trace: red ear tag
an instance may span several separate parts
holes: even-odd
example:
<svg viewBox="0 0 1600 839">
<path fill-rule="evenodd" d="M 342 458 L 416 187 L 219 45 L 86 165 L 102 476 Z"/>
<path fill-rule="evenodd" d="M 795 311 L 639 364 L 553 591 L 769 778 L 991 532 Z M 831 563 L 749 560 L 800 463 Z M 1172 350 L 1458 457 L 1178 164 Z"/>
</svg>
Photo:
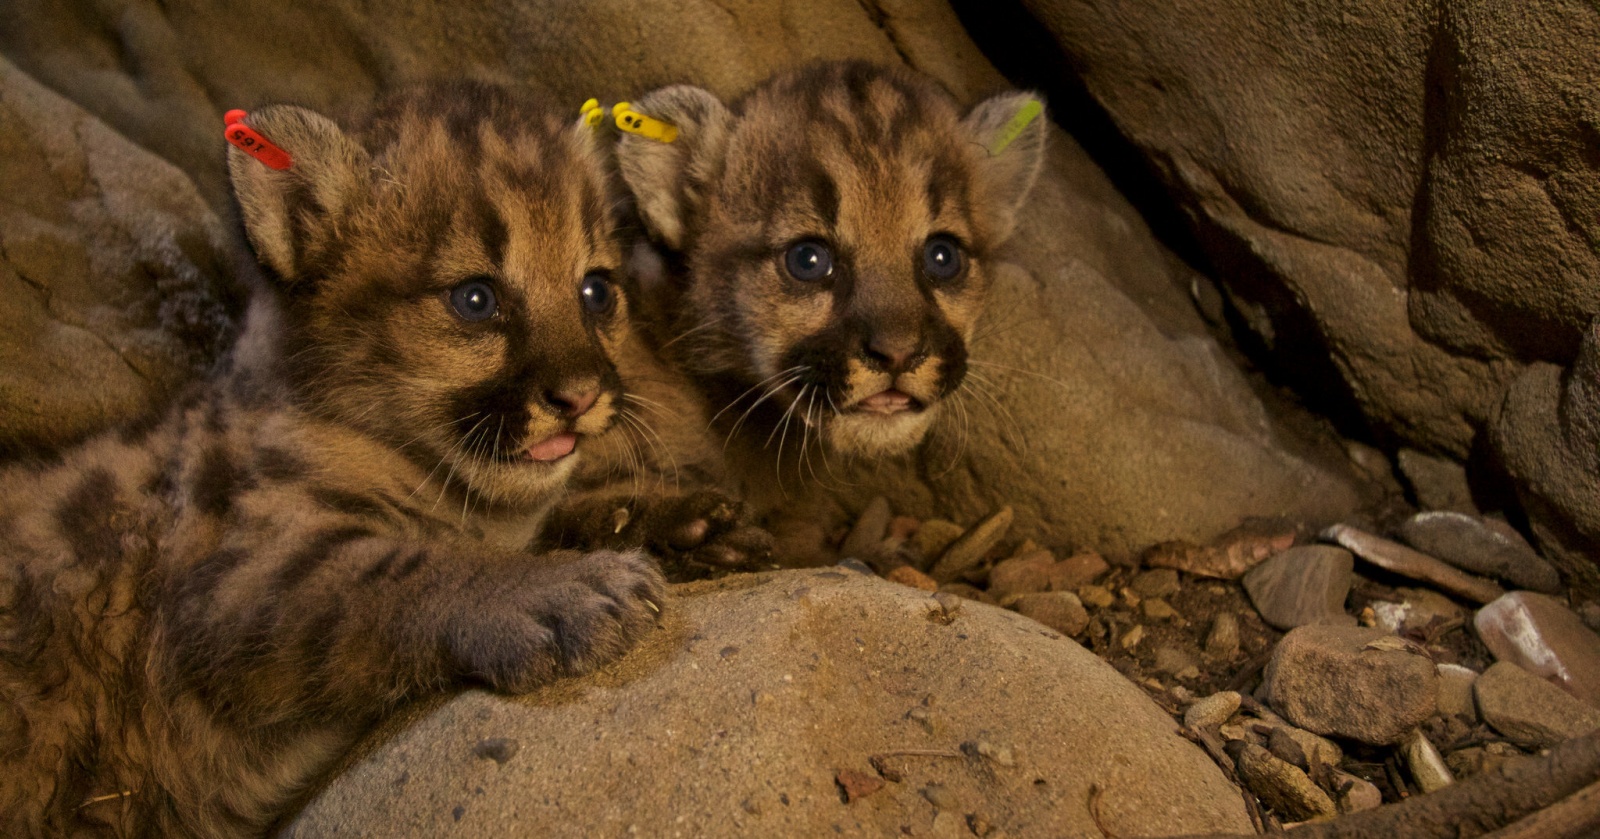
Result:
<svg viewBox="0 0 1600 839">
<path fill-rule="evenodd" d="M 237 109 L 228 112 L 224 117 L 226 125 L 225 137 L 230 143 L 274 170 L 286 170 L 292 166 L 292 159 L 288 153 L 268 140 L 242 121 L 246 112 Z"/>
</svg>

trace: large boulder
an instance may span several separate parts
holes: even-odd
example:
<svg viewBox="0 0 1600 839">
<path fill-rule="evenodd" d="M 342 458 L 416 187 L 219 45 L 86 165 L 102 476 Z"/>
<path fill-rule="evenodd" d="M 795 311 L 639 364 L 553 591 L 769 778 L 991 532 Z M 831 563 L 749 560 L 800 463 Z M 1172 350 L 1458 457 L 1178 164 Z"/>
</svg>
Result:
<svg viewBox="0 0 1600 839">
<path fill-rule="evenodd" d="M 150 412 L 166 395 L 204 369 L 230 330 L 223 228 L 182 172 L 128 141 L 94 117 L 0 58 L 0 452 L 66 445 L 106 426 Z"/>
<path fill-rule="evenodd" d="M 389 726 L 286 828 L 284 836 L 456 836 L 573 835 L 814 836 L 971 835 L 968 825 L 984 822 L 1012 836 L 1147 835 L 1250 831 L 1240 794 L 1201 750 L 1176 734 L 1177 724 L 1111 667 L 1069 639 L 1005 610 L 960 600 L 954 613 L 928 594 L 853 572 L 826 570 L 752 575 L 678 587 L 661 630 L 612 668 L 516 699 L 473 691 Z"/>
<path fill-rule="evenodd" d="M 1192 223 L 1193 233 L 1246 324 L 1284 372 L 1318 395 L 1345 393 L 1383 441 L 1462 459 L 1487 450 L 1479 436 L 1496 419 L 1511 383 L 1532 365 L 1571 366 L 1588 322 L 1600 312 L 1600 99 L 1600 8 L 1585 0 L 1511 4 L 1480 0 L 1368 0 L 1331 4 L 1260 0 L 1189 4 L 1141 0 L 1022 0 L 1055 39 L 1088 91 L 1125 137 L 1142 151 Z M 1578 530 L 1585 539 L 1564 548 L 1593 553 L 1600 496 L 1532 488 L 1533 473 L 1514 471 L 1540 534 Z M 1552 458 L 1543 431 L 1495 435 L 1496 453 L 1521 465 Z M 1551 410 L 1550 374 L 1535 367 L 1504 416 Z"/>
<path fill-rule="evenodd" d="M 972 520 L 1005 503 L 1017 509 L 1016 535 L 1124 554 L 1163 539 L 1209 540 L 1248 516 L 1286 515 L 1328 522 L 1359 503 L 1341 450 L 1309 447 L 1286 430 L 1209 333 L 1188 296 L 1189 273 L 1156 243 L 1137 214 L 1069 136 L 1056 130 L 1049 166 L 1000 277 L 974 370 L 983 381 L 931 443 L 925 456 L 852 482 L 838 490 L 844 507 L 854 511 L 880 491 L 908 513 Z M 816 58 L 860 57 L 917 66 L 969 102 L 1006 85 L 943 2 L 822 0 L 729 8 L 717 3 L 493 3 L 444 6 L 413 0 L 373 8 L 347 1 L 261 5 L 212 1 L 174 5 L 137 0 L 112 15 L 83 0 L 46 4 L 1 3 L 0 52 L 189 173 L 216 208 L 227 208 L 220 135 L 222 110 L 287 100 L 334 112 L 362 106 L 382 90 L 421 79 L 463 75 L 534 85 L 573 107 L 591 95 L 612 102 L 669 82 L 693 82 L 729 98 L 781 67 Z"/>
</svg>

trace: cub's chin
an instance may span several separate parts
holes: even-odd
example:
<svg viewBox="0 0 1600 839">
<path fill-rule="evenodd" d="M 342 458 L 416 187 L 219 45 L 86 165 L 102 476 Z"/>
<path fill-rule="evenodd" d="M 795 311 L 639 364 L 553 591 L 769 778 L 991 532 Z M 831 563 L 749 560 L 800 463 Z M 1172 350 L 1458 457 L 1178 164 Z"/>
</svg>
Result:
<svg viewBox="0 0 1600 839">
<path fill-rule="evenodd" d="M 582 457 L 581 445 L 577 450 L 550 462 L 536 461 L 526 457 L 510 459 L 487 459 L 470 455 L 463 458 L 456 464 L 457 475 L 474 494 L 499 506 L 535 508 L 547 503 L 552 495 L 562 490 Z"/>
<path fill-rule="evenodd" d="M 901 455 L 914 449 L 926 435 L 940 406 L 934 403 L 919 410 L 908 410 L 885 414 L 859 410 L 847 411 L 832 417 L 825 430 L 825 436 L 832 450 L 846 456 L 866 459 Z"/>
</svg>

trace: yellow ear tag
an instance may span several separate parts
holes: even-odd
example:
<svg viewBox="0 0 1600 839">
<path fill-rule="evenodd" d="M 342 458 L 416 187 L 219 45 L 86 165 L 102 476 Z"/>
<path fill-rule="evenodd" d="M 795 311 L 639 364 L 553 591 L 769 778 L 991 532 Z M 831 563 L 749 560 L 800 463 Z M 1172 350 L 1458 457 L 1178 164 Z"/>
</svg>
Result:
<svg viewBox="0 0 1600 839">
<path fill-rule="evenodd" d="M 1027 129 L 1030 124 L 1043 112 L 1043 105 L 1036 99 L 1031 99 L 1023 105 L 1013 117 L 1001 130 L 986 148 L 990 156 L 998 156 Z"/>
<path fill-rule="evenodd" d="M 672 143 L 678 135 L 678 129 L 674 125 L 645 115 L 632 110 L 628 102 L 619 102 L 611 108 L 616 124 L 620 130 L 665 143 Z"/>
<path fill-rule="evenodd" d="M 604 111 L 600 106 L 598 100 L 594 98 L 590 98 L 584 102 L 580 108 L 580 112 L 583 122 L 591 128 L 598 127 L 604 115 Z"/>
</svg>

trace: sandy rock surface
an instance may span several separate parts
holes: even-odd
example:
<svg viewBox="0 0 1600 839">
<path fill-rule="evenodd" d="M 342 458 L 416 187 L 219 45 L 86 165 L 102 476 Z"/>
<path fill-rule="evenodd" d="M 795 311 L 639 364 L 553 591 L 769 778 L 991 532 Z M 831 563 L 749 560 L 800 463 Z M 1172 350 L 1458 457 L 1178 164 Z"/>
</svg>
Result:
<svg viewBox="0 0 1600 839">
<path fill-rule="evenodd" d="M 1199 748 L 1177 736 L 1175 722 L 1105 663 L 1076 644 L 1020 616 L 976 603 L 961 603 L 954 614 L 928 595 L 846 570 L 775 573 L 680 586 L 662 630 L 622 663 L 520 699 L 470 692 L 384 733 L 286 829 L 284 835 L 503 836 L 536 828 L 545 835 L 728 836 L 923 835 L 940 819 L 965 825 L 977 818 L 1011 836 L 1100 835 L 1088 808 L 1091 785 L 1101 785 L 1100 816 L 1107 831 L 1126 836 L 1249 830 L 1249 822 L 1237 792 Z"/>
</svg>

